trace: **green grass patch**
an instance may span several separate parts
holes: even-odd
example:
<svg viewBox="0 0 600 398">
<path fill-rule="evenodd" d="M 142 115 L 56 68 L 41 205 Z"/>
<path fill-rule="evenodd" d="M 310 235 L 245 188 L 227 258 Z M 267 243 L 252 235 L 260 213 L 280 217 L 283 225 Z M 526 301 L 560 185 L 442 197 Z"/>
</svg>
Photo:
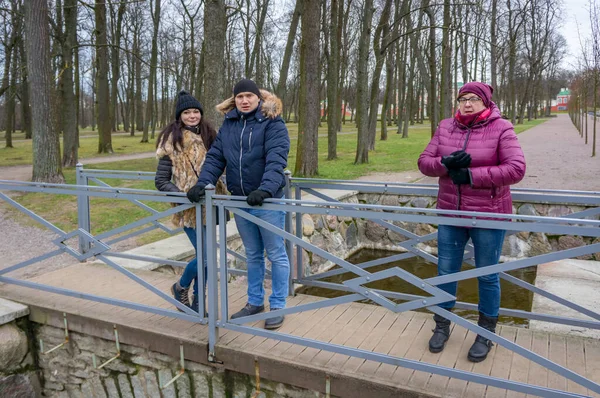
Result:
<svg viewBox="0 0 600 398">
<path fill-rule="evenodd" d="M 427 124 L 411 126 L 409 130 L 409 137 L 404 139 L 396 133 L 395 127 L 391 126 L 388 133 L 388 140 L 382 141 L 377 137 L 375 150 L 370 152 L 368 164 L 354 165 L 357 136 L 353 124 L 347 123 L 343 128 L 344 134 L 338 134 L 338 159 L 327 161 L 327 137 L 319 138 L 319 178 L 334 179 L 353 179 L 373 173 L 394 173 L 415 170 L 418 157 L 430 139 L 430 128 Z M 12 196 L 16 201 L 66 231 L 71 231 L 77 227 L 77 204 L 75 196 L 38 193 L 29 193 Z M 133 222 L 149 215 L 147 211 L 123 199 L 93 198 L 90 200 L 92 233 L 99 234 Z M 155 158 L 121 161 L 84 166 L 89 169 L 145 171 L 156 171 L 157 162 Z M 154 181 L 135 181 L 119 179 L 103 180 L 111 186 L 154 190 Z M 289 169 L 293 171 L 295 164 L 297 140 L 297 124 L 288 124 L 291 138 L 291 149 L 288 161 Z M 124 137 L 115 138 L 113 143 L 123 145 L 129 144 L 140 149 L 153 150 L 155 144 L 137 144 L 141 137 Z M 167 234 L 161 231 L 155 231 L 136 238 L 137 244 L 143 244 L 165 238 Z M 30 225 L 36 224 L 5 203 L 0 204 L 19 220 Z M 539 124 L 548 119 L 540 119 L 516 126 L 515 130 L 520 132 Z M 70 168 L 63 170 L 67 184 L 75 184 L 75 169 Z M 164 203 L 144 203 L 158 210 L 166 210 L 170 205 Z M 326 124 L 323 124 L 318 133 L 326 135 Z M 133 153 L 124 149 L 122 153 Z"/>
<path fill-rule="evenodd" d="M 84 137 L 80 139 L 79 158 L 87 158 L 108 156 L 130 154 L 155 151 L 155 140 L 152 140 L 148 143 L 141 143 L 141 134 L 133 137 L 126 135 L 113 135 L 112 139 L 112 143 L 114 154 L 98 154 L 98 137 Z M 32 140 L 13 142 L 13 148 L 8 148 L 4 147 L 0 148 L 0 167 L 5 166 L 28 165 L 32 164 Z M 61 155 L 63 146 L 61 141 Z"/>
</svg>

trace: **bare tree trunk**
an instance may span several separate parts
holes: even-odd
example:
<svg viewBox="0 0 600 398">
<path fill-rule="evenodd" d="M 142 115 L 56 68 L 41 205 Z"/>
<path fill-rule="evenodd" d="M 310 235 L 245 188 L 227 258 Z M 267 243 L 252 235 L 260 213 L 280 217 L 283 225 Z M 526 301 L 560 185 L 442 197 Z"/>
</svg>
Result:
<svg viewBox="0 0 600 398">
<path fill-rule="evenodd" d="M 319 0 L 304 0 L 301 25 L 300 66 L 299 120 L 296 162 L 294 175 L 301 175 L 307 177 L 318 175 L 318 132 L 320 113 L 319 89 L 320 85 L 320 45 L 319 41 L 320 29 L 320 17 L 321 9 Z"/>
<path fill-rule="evenodd" d="M 452 20 L 451 22 L 450 6 L 451 8 L 450 0 L 444 0 L 443 23 L 444 27 L 442 35 L 441 79 L 440 88 L 440 102 L 441 104 L 439 116 L 439 120 L 446 118 L 451 117 L 452 113 L 452 77 L 451 73 L 452 55 L 452 47 L 450 41 L 450 31 Z M 432 74 L 435 74 L 432 69 Z"/>
<path fill-rule="evenodd" d="M 356 104 L 358 123 L 357 150 L 356 151 L 355 164 L 368 163 L 369 137 L 369 125 L 368 112 L 369 108 L 368 87 L 368 65 L 369 57 L 370 37 L 373 13 L 373 0 L 365 0 L 361 28 L 361 33 L 359 41 L 357 68 L 357 97 Z"/>
<path fill-rule="evenodd" d="M 118 88 L 118 82 L 120 78 L 120 72 L 121 68 L 120 61 L 120 52 L 122 29 L 123 16 L 126 9 L 126 2 L 121 2 L 118 7 L 116 24 L 113 27 L 113 45 L 111 48 L 111 64 L 112 68 L 111 73 L 112 77 L 111 84 L 110 122 L 113 131 L 118 131 L 118 125 L 117 114 L 118 100 L 117 94 Z M 65 20 L 66 18 L 66 9 L 65 11 Z"/>
<path fill-rule="evenodd" d="M 496 90 L 498 89 L 497 82 L 497 26 L 496 28 L 497 20 L 497 0 L 491 0 L 491 4 L 492 10 L 491 16 L 490 37 L 491 37 L 490 44 L 490 56 L 491 78 L 492 87 Z"/>
<path fill-rule="evenodd" d="M 22 75 L 21 76 L 21 97 L 22 115 L 21 130 L 25 132 L 25 139 L 32 139 L 31 113 L 29 95 L 29 83 L 27 63 L 27 58 L 25 48 L 24 40 L 21 38 L 18 43 L 21 63 L 22 67 L 21 68 Z"/>
<path fill-rule="evenodd" d="M 332 160 L 337 158 L 337 133 L 340 110 L 337 99 L 338 94 L 339 72 L 339 57 L 340 59 L 338 36 L 338 26 L 339 18 L 338 13 L 339 9 L 338 4 L 338 0 L 331 0 L 330 29 L 330 45 L 327 66 L 327 105 L 328 143 L 328 160 Z"/>
<path fill-rule="evenodd" d="M 154 95 L 157 61 L 157 42 L 160 18 L 161 0 L 154 0 L 154 9 L 152 14 L 153 26 L 153 37 L 151 50 L 150 73 L 149 71 L 146 114 L 144 124 L 143 134 L 141 142 L 145 143 L 149 141 L 148 136 L 150 126 L 153 125 L 154 115 Z"/>
<path fill-rule="evenodd" d="M 135 80 L 136 84 L 135 95 L 135 123 L 137 131 L 144 131 L 144 116 L 143 112 L 142 91 L 142 75 L 141 54 L 141 50 L 139 40 L 139 32 L 136 27 L 136 31 L 134 33 L 133 55 L 135 66 Z"/>
<path fill-rule="evenodd" d="M 226 15 L 225 0 L 206 0 L 205 7 L 204 40 L 206 44 L 205 47 L 205 86 L 203 104 L 204 102 L 205 117 L 214 124 L 219 125 L 223 117 L 216 111 L 215 106 L 223 100 L 225 95 L 224 80 L 225 61 L 226 25 L 227 27 Z"/>
<path fill-rule="evenodd" d="M 31 93 L 33 140 L 33 168 L 32 181 L 55 183 L 65 183 L 61 168 L 60 159 L 60 149 L 58 133 L 54 128 L 54 124 L 47 122 L 55 119 L 53 112 L 53 81 L 51 73 L 50 43 L 48 22 L 49 16 L 47 0 L 28 0 L 26 4 L 26 21 L 25 26 L 27 42 L 28 63 L 27 64 L 28 74 L 31 78 L 31 87 L 35 92 Z"/>
<path fill-rule="evenodd" d="M 109 67 L 108 60 L 106 5 L 104 1 L 96 1 L 95 6 L 95 24 L 96 46 L 96 56 L 97 72 L 96 70 L 97 93 L 96 100 L 97 104 L 98 126 L 98 132 L 99 140 L 98 153 L 113 153 L 109 110 L 110 106 L 108 74 Z"/>
<path fill-rule="evenodd" d="M 390 12 L 392 1 L 386 0 L 384 7 L 381 14 L 379 22 L 376 28 L 373 47 L 375 55 L 376 63 L 372 78 L 370 98 L 369 123 L 369 150 L 375 150 L 375 145 L 376 129 L 379 103 L 378 100 L 380 88 L 380 83 L 381 73 L 386 55 L 388 36 L 389 38 L 388 30 Z"/>
<path fill-rule="evenodd" d="M 303 5 L 303 0 L 297 0 L 294 9 L 291 22 L 284 54 L 279 76 L 276 92 L 278 97 L 283 101 L 284 100 L 288 75 L 290 62 L 292 57 L 293 47 L 295 40 L 297 28 Z"/>
<path fill-rule="evenodd" d="M 74 167 L 78 161 L 78 153 L 79 141 L 77 125 L 77 111 L 76 98 L 74 93 L 73 64 L 73 48 L 75 47 L 77 24 L 77 0 L 64 0 L 64 13 L 65 27 L 62 44 L 62 74 L 60 83 L 62 114 L 63 148 L 63 156 L 62 163 L 63 167 Z"/>
</svg>

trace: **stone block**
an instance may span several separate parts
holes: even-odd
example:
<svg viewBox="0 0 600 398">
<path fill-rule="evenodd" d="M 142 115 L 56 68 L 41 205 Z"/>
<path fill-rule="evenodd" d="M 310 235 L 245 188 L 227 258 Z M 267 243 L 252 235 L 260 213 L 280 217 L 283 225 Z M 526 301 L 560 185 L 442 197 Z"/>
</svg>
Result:
<svg viewBox="0 0 600 398">
<path fill-rule="evenodd" d="M 306 236 L 312 236 L 315 231 L 315 225 L 312 217 L 308 214 L 303 214 L 302 219 L 302 227 L 303 235 Z"/>
<path fill-rule="evenodd" d="M 131 385 L 128 376 L 125 374 L 120 374 L 117 376 L 117 380 L 119 388 L 121 395 L 122 398 L 134 398 Z"/>
<path fill-rule="evenodd" d="M 5 371 L 17 369 L 25 357 L 28 351 L 28 343 L 26 334 L 18 327 L 13 323 L 0 325 L 0 371 Z"/>
<path fill-rule="evenodd" d="M 191 385 L 189 375 L 189 371 L 187 371 L 175 382 L 177 389 L 178 394 L 177 397 L 180 398 L 193 398 L 191 394 Z M 186 366 L 187 368 L 187 364 L 186 362 Z"/>
<path fill-rule="evenodd" d="M 14 374 L 6 376 L 0 375 L 0 397 L 23 398 L 35 397 L 40 395 L 39 390 L 39 382 L 36 375 L 32 372 L 30 373 Z"/>
<path fill-rule="evenodd" d="M 371 220 L 367 220 L 365 230 L 365 234 L 366 238 L 373 242 L 379 243 L 386 235 L 387 229 Z"/>
<path fill-rule="evenodd" d="M 104 387 L 105 387 L 108 398 L 120 398 L 119 390 L 118 389 L 115 381 L 112 377 L 108 377 L 103 380 L 104 382 Z"/>
<path fill-rule="evenodd" d="M 149 397 L 160 397 L 160 390 L 157 378 L 155 372 L 150 371 L 143 372 L 145 383 L 147 393 Z"/>
<path fill-rule="evenodd" d="M 158 371 L 159 386 L 167 384 L 172 378 L 173 374 L 170 369 L 164 368 Z M 175 388 L 175 384 L 172 384 L 167 387 L 161 389 L 162 395 L 163 398 L 177 398 L 177 394 Z"/>
<path fill-rule="evenodd" d="M 209 397 L 209 380 L 210 380 L 208 376 L 202 373 L 192 373 L 192 380 L 194 388 L 194 392 L 196 397 Z"/>
<path fill-rule="evenodd" d="M 586 245 L 586 243 L 582 237 L 578 236 L 573 236 L 565 235 L 559 237 L 557 243 L 557 250 L 564 250 L 578 247 Z M 594 254 L 586 254 L 588 255 L 577 256 L 576 259 L 586 260 L 590 260 L 594 258 Z"/>
<path fill-rule="evenodd" d="M 0 297 L 0 325 L 3 325 L 21 317 L 27 316 L 29 313 L 29 308 L 26 306 Z"/>
<path fill-rule="evenodd" d="M 539 216 L 539 214 L 534 205 L 527 203 L 526 204 L 522 204 L 517 210 L 517 214 L 521 215 L 538 216 Z"/>
<path fill-rule="evenodd" d="M 137 398 L 144 398 L 146 397 L 145 388 L 144 389 L 145 384 L 145 380 L 143 374 L 139 373 L 135 375 L 132 375 L 130 379 L 131 381 L 131 386 L 133 390 L 134 397 Z"/>
</svg>

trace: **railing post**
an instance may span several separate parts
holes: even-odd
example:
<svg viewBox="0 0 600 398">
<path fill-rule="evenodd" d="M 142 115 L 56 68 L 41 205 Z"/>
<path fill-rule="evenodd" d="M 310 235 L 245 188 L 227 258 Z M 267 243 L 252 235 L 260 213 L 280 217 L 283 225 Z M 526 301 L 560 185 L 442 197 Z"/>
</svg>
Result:
<svg viewBox="0 0 600 398">
<path fill-rule="evenodd" d="M 294 282 L 293 284 L 294 276 L 294 271 L 292 264 L 293 245 L 291 241 L 286 240 L 286 252 L 290 263 L 289 286 L 289 295 L 291 296 L 295 295 Z M 291 173 L 289 170 L 285 170 L 284 174 L 285 176 L 285 180 L 284 195 L 285 199 L 291 199 Z M 285 217 L 285 231 L 292 234 L 292 213 L 286 210 Z"/>
<path fill-rule="evenodd" d="M 303 258 L 302 247 L 297 245 L 296 248 L 296 259 L 297 279 L 299 280 L 304 278 L 303 262 Z M 303 236 L 303 231 L 302 212 L 295 212 L 296 222 L 296 236 L 301 240 Z M 295 190 L 295 200 L 301 200 L 301 189 L 299 185 L 296 185 Z"/>
<path fill-rule="evenodd" d="M 89 201 L 89 196 L 85 195 L 78 195 L 77 199 L 78 221 L 78 229 L 91 233 Z M 85 173 L 83 164 L 77 162 L 76 169 L 76 184 L 80 186 L 88 186 L 88 179 Z M 81 235 L 79 238 L 79 250 L 81 254 L 88 252 L 90 249 L 90 243 L 85 240 Z"/>
<path fill-rule="evenodd" d="M 208 273 L 207 284 L 208 290 L 207 303 L 209 334 L 208 361 L 212 362 L 216 361 L 215 354 L 215 347 L 217 343 L 219 332 L 217 328 L 218 294 L 217 265 L 216 250 L 207 250 L 207 269 Z M 215 186 L 210 184 L 205 187 L 206 228 L 206 243 L 207 248 L 216 248 L 216 223 L 215 210 L 213 204 L 213 196 L 215 193 Z M 221 278 L 226 278 L 226 275 L 221 275 Z M 197 212 L 201 207 L 197 205 Z M 221 246 L 227 242 L 220 242 Z"/>
</svg>

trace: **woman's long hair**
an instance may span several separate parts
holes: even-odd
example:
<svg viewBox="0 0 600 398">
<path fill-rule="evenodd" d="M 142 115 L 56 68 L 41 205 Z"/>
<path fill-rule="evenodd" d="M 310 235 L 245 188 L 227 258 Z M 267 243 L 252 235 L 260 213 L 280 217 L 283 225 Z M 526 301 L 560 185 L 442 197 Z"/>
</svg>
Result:
<svg viewBox="0 0 600 398">
<path fill-rule="evenodd" d="M 181 150 L 183 145 L 183 129 L 185 127 L 180 118 L 172 122 L 162 130 L 157 139 L 157 148 L 162 147 L 171 139 L 175 150 Z M 197 127 L 197 132 L 201 138 L 207 151 L 209 150 L 216 138 L 217 132 L 209 121 L 203 117 L 201 117 L 200 122 Z"/>
</svg>

